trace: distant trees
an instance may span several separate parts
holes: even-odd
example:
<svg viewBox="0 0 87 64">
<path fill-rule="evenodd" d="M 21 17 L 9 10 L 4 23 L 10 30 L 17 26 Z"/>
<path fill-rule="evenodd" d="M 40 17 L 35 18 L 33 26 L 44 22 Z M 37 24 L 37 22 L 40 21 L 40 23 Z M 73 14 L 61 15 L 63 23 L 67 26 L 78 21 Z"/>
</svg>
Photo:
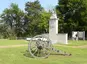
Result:
<svg viewBox="0 0 87 64">
<path fill-rule="evenodd" d="M 48 27 L 49 29 L 48 24 L 48 22 L 50 17 L 50 13 L 45 11 L 43 7 L 41 5 L 38 0 L 37 0 L 33 2 L 29 2 L 25 3 L 25 12 L 20 9 L 17 4 L 13 3 L 11 4 L 9 8 L 6 8 L 0 16 L 1 20 L 4 24 L 2 25 L 0 25 L 0 35 L 4 36 L 2 37 L 5 38 L 3 37 L 7 38 L 11 37 L 13 35 L 17 37 L 24 37 L 33 36 L 38 34 L 42 34 L 43 33 L 48 32 Z M 10 35 L 7 35 L 8 34 Z M 6 35 L 8 36 L 5 36 Z"/>
<path fill-rule="evenodd" d="M 27 2 L 25 5 L 25 10 L 26 14 L 25 19 L 26 17 L 25 21 L 27 25 L 29 28 L 27 28 L 28 33 L 29 35 L 34 36 L 38 34 L 42 34 L 43 33 L 47 30 L 47 32 L 48 32 L 47 28 L 48 30 L 48 25 L 47 27 L 48 23 L 47 23 L 49 20 L 50 15 L 49 17 L 50 13 L 46 12 L 39 2 L 38 0 L 37 0 L 33 2 Z"/>
<path fill-rule="evenodd" d="M 24 19 L 24 12 L 20 9 L 19 9 L 17 4 L 12 3 L 9 8 L 6 8 L 3 12 L 1 16 L 2 21 L 10 27 L 8 28 L 15 32 L 16 36 L 21 36 L 23 32 L 24 29 L 23 28 L 24 23 L 23 25 Z"/>
<path fill-rule="evenodd" d="M 28 30 L 30 35 L 33 35 L 31 34 L 35 35 L 39 33 L 38 30 L 39 30 L 38 25 L 38 24 L 41 20 L 41 13 L 43 8 L 41 6 L 38 0 L 37 0 L 33 2 L 28 2 L 25 4 L 26 18 L 26 23 L 28 23 L 28 28 L 29 26 Z"/>
<path fill-rule="evenodd" d="M 86 31 L 87 34 L 87 3 L 86 5 L 87 1 L 87 0 L 59 0 L 59 2 L 57 6 L 56 7 L 57 14 L 60 19 L 59 22 L 59 29 L 60 31 L 58 32 L 66 32 L 67 33 L 68 31 L 69 35 L 71 35 L 71 31 L 75 30 L 79 31 L 77 30 L 82 31 Z"/>
<path fill-rule="evenodd" d="M 23 37 L 34 36 L 38 34 L 47 33 L 49 32 L 49 26 L 48 24 L 51 13 L 44 10 L 44 9 L 41 5 L 38 0 L 37 0 L 33 2 L 26 2 L 25 5 L 25 12 L 20 9 L 17 4 L 13 3 L 9 6 L 11 7 L 6 8 L 0 16 L 0 38 L 11 38 L 13 39 L 17 37 Z M 59 32 L 65 33 L 64 32 L 69 34 L 70 37 L 72 31 L 75 30 L 77 30 L 82 31 L 82 30 L 86 31 L 87 34 L 87 0 L 59 0 L 58 5 L 57 4 L 56 9 L 57 15 L 59 19 Z"/>
<path fill-rule="evenodd" d="M 16 36 L 14 31 L 10 29 L 8 25 L 6 24 L 0 24 L 0 38 L 4 38 L 7 39 L 5 38 L 12 39 L 16 39 Z"/>
</svg>

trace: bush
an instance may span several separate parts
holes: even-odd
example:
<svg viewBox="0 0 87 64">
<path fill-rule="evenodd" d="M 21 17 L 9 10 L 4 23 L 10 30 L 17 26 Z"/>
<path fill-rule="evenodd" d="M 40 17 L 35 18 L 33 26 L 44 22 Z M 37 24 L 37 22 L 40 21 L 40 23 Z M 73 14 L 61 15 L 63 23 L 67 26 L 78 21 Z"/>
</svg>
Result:
<svg viewBox="0 0 87 64">
<path fill-rule="evenodd" d="M 2 25 L 0 25 L 0 38 L 3 39 L 16 39 L 16 36 L 14 30 L 11 29 L 8 25 L 4 24 Z"/>
</svg>

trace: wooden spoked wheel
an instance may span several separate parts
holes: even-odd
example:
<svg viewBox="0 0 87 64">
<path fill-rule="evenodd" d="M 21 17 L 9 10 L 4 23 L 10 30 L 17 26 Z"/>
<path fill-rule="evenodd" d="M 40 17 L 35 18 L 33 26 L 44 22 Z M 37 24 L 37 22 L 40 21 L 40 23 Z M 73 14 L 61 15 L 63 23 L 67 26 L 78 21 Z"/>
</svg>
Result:
<svg viewBox="0 0 87 64">
<path fill-rule="evenodd" d="M 33 37 L 30 41 L 28 45 L 28 49 L 32 57 L 37 58 L 46 58 L 50 55 L 51 47 L 51 42 L 49 38 L 44 35 L 38 35 L 34 37 Z"/>
</svg>

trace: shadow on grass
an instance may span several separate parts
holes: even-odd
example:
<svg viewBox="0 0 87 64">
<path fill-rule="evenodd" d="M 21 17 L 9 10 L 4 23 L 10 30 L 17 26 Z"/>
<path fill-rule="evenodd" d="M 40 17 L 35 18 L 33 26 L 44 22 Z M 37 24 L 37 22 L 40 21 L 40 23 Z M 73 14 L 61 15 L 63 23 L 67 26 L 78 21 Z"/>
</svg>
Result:
<svg viewBox="0 0 87 64">
<path fill-rule="evenodd" d="M 22 54 L 26 57 L 30 58 L 35 58 L 36 57 L 33 57 L 32 56 L 28 50 L 24 51 L 26 52 L 22 52 L 25 54 Z M 37 57 L 36 58 L 38 58 L 38 59 L 42 57 Z M 49 57 L 45 57 L 43 58 L 47 58 Z"/>
<path fill-rule="evenodd" d="M 28 50 L 26 50 L 23 55 L 26 57 L 33 58 L 30 54 Z"/>
<path fill-rule="evenodd" d="M 50 55 L 54 55 L 61 56 L 72 56 L 72 54 L 64 54 L 53 52 L 51 52 Z M 24 52 L 23 53 L 24 56 L 30 58 L 35 58 L 33 57 L 32 57 L 29 51 L 27 50 Z M 47 58 L 50 56 L 46 57 Z"/>
</svg>

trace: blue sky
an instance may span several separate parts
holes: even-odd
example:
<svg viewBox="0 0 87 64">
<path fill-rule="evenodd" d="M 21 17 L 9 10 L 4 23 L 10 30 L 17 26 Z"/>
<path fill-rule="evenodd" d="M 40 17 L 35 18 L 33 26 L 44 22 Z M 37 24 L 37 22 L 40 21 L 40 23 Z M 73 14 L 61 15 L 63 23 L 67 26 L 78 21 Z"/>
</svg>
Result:
<svg viewBox="0 0 87 64">
<path fill-rule="evenodd" d="M 20 7 L 23 11 L 24 10 L 25 4 L 27 1 L 35 1 L 33 0 L 1 0 L 0 3 L 0 15 L 4 9 L 9 7 L 11 3 L 17 3 L 19 5 L 19 9 Z M 54 7 L 56 4 L 57 6 L 58 0 L 39 0 L 41 5 L 46 9 L 50 9 Z"/>
</svg>

